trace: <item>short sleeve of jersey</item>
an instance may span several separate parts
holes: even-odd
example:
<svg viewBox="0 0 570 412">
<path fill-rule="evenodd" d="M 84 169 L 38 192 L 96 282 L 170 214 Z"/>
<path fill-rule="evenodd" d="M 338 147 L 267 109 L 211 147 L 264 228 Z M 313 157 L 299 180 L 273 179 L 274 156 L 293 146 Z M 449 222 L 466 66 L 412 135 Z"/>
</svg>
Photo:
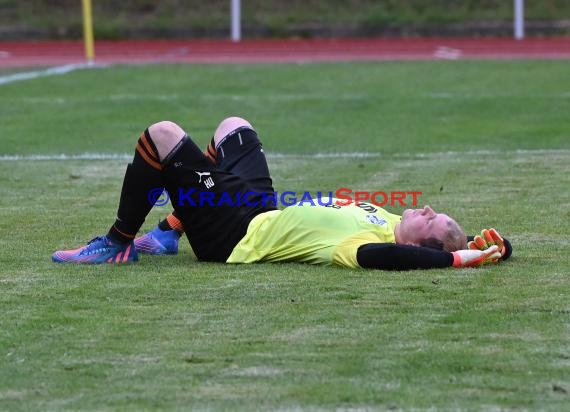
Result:
<svg viewBox="0 0 570 412">
<path fill-rule="evenodd" d="M 353 204 L 345 206 L 336 205 L 336 199 L 332 199 L 332 204 L 324 206 L 306 201 L 298 205 L 288 207 L 282 211 L 273 211 L 260 214 L 252 220 L 244 237 L 235 247 L 227 261 L 229 263 L 239 263 L 293 261 L 315 264 L 336 265 L 359 268 L 356 258 L 358 247 L 368 243 L 394 243 L 394 228 L 401 218 L 397 215 L 392 214 L 377 206 L 362 202 L 357 206 Z"/>
</svg>

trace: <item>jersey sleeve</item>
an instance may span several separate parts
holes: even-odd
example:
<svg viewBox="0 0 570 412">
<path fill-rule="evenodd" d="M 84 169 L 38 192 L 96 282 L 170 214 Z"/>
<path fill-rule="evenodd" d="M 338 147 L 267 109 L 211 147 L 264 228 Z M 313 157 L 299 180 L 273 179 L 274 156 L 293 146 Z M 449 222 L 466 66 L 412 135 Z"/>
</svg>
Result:
<svg viewBox="0 0 570 412">
<path fill-rule="evenodd" d="M 359 265 L 363 268 L 387 270 L 404 270 L 421 269 L 442 268 L 451 267 L 453 263 L 453 255 L 449 252 L 418 246 L 391 244 L 392 243 L 370 243 L 360 247 L 357 252 L 357 260 Z"/>
</svg>

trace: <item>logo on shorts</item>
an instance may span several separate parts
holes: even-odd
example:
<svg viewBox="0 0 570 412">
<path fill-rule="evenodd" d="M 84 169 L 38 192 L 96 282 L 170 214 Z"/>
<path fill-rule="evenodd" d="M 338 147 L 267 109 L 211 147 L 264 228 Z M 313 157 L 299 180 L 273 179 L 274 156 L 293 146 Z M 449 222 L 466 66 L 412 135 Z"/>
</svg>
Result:
<svg viewBox="0 0 570 412">
<path fill-rule="evenodd" d="M 203 183 L 207 187 L 205 188 L 210 188 L 214 186 L 215 184 L 211 176 L 211 172 L 201 172 L 195 171 L 195 173 L 197 173 L 199 177 L 199 179 L 198 183 Z M 203 182 L 201 179 L 205 177 L 206 177 Z"/>
</svg>

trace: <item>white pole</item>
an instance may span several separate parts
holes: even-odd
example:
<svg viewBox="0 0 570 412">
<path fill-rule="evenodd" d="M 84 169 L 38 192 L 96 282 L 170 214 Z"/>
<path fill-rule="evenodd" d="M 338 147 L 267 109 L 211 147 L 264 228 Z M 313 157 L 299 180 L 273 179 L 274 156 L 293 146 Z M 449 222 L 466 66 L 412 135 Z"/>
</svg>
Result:
<svg viewBox="0 0 570 412">
<path fill-rule="evenodd" d="M 515 39 L 520 40 L 524 38 L 524 0 L 514 0 L 514 33 Z"/>
<path fill-rule="evenodd" d="M 240 8 L 241 10 L 240 0 L 231 0 L 231 37 L 232 41 L 237 42 L 241 41 L 241 17 Z"/>
</svg>

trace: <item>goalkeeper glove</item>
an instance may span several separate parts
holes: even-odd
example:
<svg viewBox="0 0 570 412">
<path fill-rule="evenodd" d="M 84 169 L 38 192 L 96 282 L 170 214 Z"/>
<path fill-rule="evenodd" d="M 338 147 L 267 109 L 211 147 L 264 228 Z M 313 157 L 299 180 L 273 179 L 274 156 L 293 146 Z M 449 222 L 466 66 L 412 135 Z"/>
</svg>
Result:
<svg viewBox="0 0 570 412">
<path fill-rule="evenodd" d="M 491 246 L 496 245 L 502 257 L 505 255 L 506 251 L 505 243 L 501 235 L 493 228 L 489 229 L 485 229 L 481 231 L 481 235 L 478 235 L 474 237 L 473 241 L 468 242 L 468 248 L 472 250 L 483 250 L 487 249 Z"/>
<path fill-rule="evenodd" d="M 452 266 L 456 268 L 480 266 L 480 265 L 492 263 L 496 263 L 501 256 L 497 245 L 493 245 L 484 250 L 475 250 L 471 249 L 452 252 L 453 258 L 453 262 Z"/>
</svg>

